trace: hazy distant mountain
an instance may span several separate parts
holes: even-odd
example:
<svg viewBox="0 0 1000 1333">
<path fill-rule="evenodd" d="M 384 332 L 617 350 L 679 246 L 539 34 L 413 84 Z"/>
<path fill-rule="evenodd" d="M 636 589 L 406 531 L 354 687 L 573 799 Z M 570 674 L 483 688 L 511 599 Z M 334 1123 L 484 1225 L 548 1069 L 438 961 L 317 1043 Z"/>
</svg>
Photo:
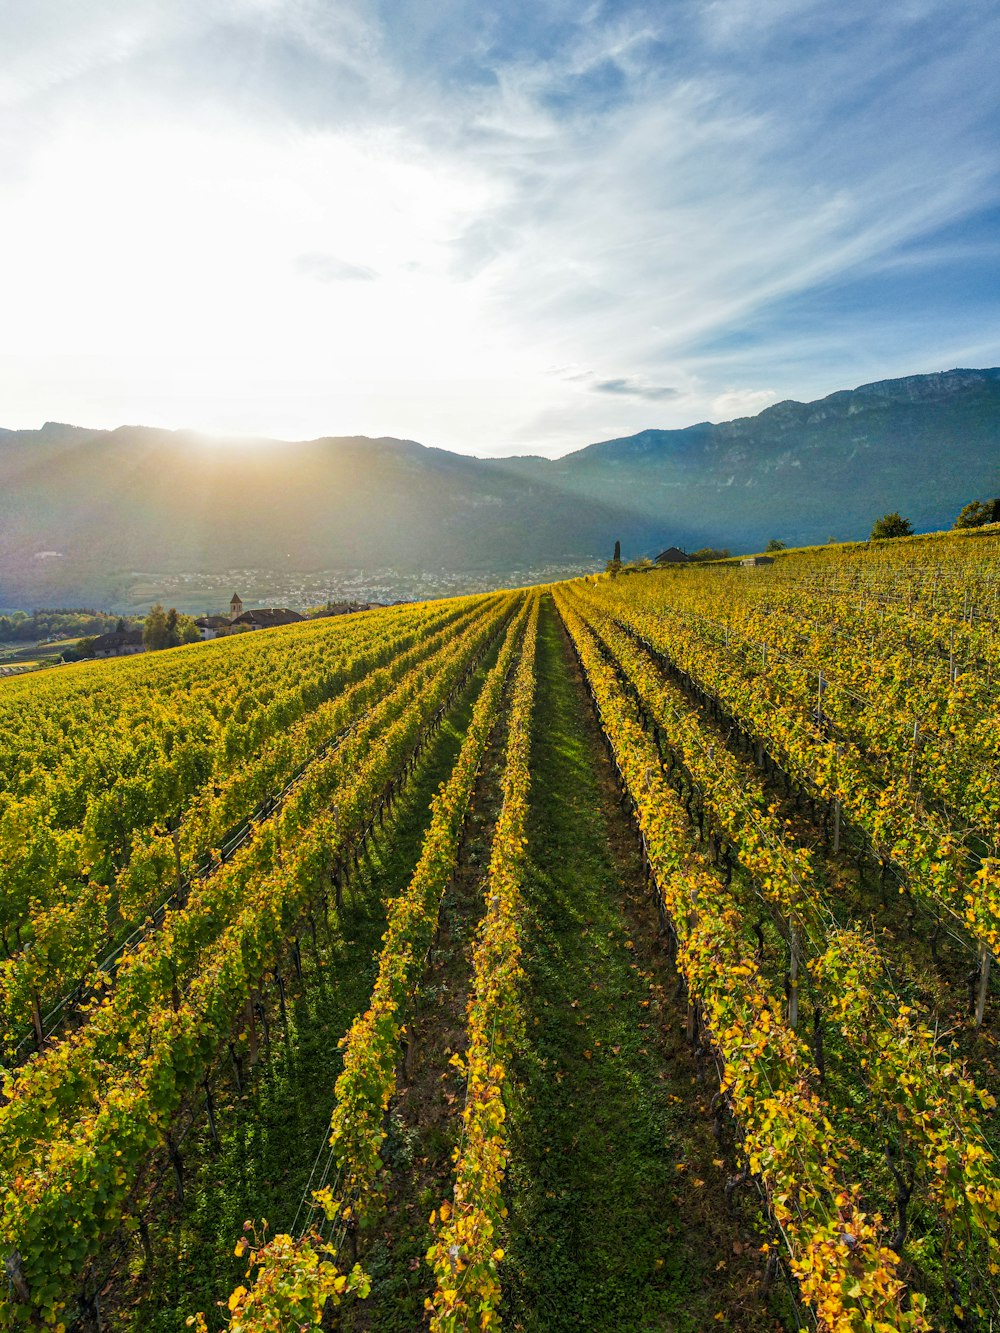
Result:
<svg viewBox="0 0 1000 1333">
<path fill-rule="evenodd" d="M 783 401 L 755 416 L 720 424 L 702 423 L 680 430 L 647 430 L 631 437 L 594 444 L 537 470 L 574 494 L 627 505 L 640 520 L 663 516 L 665 535 L 685 543 L 756 547 L 773 535 L 795 544 L 867 536 L 873 519 L 890 508 L 908 515 L 918 531 L 950 525 L 965 499 L 1000 494 L 1000 369 L 954 371 L 877 382 L 808 403 Z"/>
<path fill-rule="evenodd" d="M 784 401 L 751 418 L 678 430 L 653 430 L 592 445 L 556 461 L 533 458 L 482 460 L 396 439 L 328 438 L 304 442 L 255 441 L 211 443 L 197 434 L 128 426 L 102 432 L 49 422 L 39 431 L 0 431 L 0 605 L 103 599 L 128 571 L 209 571 L 245 567 L 306 570 L 367 566 L 503 573 L 551 562 L 604 560 L 619 537 L 627 558 L 669 545 L 756 548 L 773 535 L 794 543 L 866 536 L 875 515 L 898 508 L 921 530 L 949 525 L 967 499 L 1000 493 L 1000 369 L 958 370 L 867 385 L 808 404 Z"/>
</svg>

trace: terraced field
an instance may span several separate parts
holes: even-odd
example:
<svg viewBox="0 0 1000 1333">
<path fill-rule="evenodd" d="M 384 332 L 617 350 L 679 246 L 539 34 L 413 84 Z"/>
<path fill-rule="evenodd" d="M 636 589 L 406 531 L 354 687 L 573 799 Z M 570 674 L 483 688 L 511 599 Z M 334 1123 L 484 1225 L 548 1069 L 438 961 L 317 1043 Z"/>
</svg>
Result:
<svg viewBox="0 0 1000 1333">
<path fill-rule="evenodd" d="M 0 684 L 1 1011 L 6 1075 L 0 1118 L 1 1227 L 9 1283 L 0 1308 L 2 1327 L 170 1331 L 180 1329 L 511 1330 L 985 1330 L 1000 1317 L 1000 1172 L 997 1165 L 997 951 L 1000 944 L 1000 756 L 998 599 L 1000 539 L 991 535 L 785 555 L 768 568 L 679 567 L 388 609 L 118 662 L 87 664 Z"/>
</svg>

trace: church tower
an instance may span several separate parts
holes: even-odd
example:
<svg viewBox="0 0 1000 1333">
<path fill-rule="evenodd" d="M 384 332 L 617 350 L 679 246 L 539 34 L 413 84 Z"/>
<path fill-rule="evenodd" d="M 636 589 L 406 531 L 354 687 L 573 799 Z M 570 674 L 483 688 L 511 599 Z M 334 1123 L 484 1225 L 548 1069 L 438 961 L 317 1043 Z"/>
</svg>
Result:
<svg viewBox="0 0 1000 1333">
<path fill-rule="evenodd" d="M 243 613 L 243 603 L 238 593 L 234 592 L 230 603 L 231 615 L 230 620 L 234 621 Z"/>
</svg>

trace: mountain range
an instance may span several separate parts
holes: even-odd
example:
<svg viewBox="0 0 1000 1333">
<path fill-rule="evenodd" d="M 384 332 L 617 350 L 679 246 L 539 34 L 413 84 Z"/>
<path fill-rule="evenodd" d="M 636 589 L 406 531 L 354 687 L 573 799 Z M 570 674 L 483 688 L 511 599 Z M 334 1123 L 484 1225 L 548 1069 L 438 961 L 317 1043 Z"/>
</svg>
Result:
<svg viewBox="0 0 1000 1333">
<path fill-rule="evenodd" d="M 293 570 L 394 569 L 401 573 L 435 570 L 504 577 L 549 564 L 591 566 L 606 559 L 619 538 L 626 558 L 655 553 L 667 545 L 757 550 L 772 536 L 794 545 L 866 536 L 875 517 L 890 509 L 904 513 L 919 531 L 949 526 L 966 500 L 1000 494 L 1000 369 L 961 370 L 882 381 L 806 403 L 783 401 L 750 418 L 638 434 L 593 444 L 554 461 L 532 456 L 485 460 L 393 438 L 331 437 L 299 442 L 256 440 L 213 442 L 193 432 L 133 426 L 96 430 L 49 422 L 39 430 L 0 430 L 0 606 L 116 601 L 135 572 L 223 571 L 241 568 Z"/>
</svg>

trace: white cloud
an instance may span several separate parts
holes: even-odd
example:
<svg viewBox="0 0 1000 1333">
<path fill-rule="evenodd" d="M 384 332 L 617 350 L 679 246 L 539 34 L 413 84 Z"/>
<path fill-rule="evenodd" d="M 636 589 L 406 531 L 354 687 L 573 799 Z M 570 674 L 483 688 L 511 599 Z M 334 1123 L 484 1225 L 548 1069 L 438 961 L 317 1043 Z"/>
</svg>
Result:
<svg viewBox="0 0 1000 1333">
<path fill-rule="evenodd" d="M 922 238 L 997 199 L 996 160 L 988 10 L 933 37 L 926 5 L 887 15 L 781 0 L 754 7 L 714 0 L 659 31 L 645 11 L 610 22 L 543 4 L 509 32 L 502 10 L 336 5 L 316 0 L 41 1 L 1 13 L 0 134 L 0 199 L 6 243 L 0 266 L 6 317 L 0 330 L 6 426 L 55 417 L 112 423 L 125 419 L 293 435 L 335 432 L 395 433 L 484 452 L 526 447 L 554 451 L 630 430 L 754 411 L 772 401 L 894 372 L 893 356 L 933 366 L 935 347 L 991 347 L 988 312 L 932 327 L 914 311 L 824 314 L 822 293 L 851 275 L 877 277 L 906 261 L 919 277 Z M 783 308 L 813 301 L 808 337 L 781 324 Z M 976 255 L 977 248 L 941 242 L 941 253 Z M 541 31 L 563 14 L 565 35 Z"/>
<path fill-rule="evenodd" d="M 375 270 L 364 265 L 355 264 L 331 254 L 310 253 L 297 256 L 295 262 L 295 269 L 304 276 L 324 282 L 349 281 L 366 281 L 375 279 L 377 275 Z"/>
<path fill-rule="evenodd" d="M 158 0 L 130 0 L 126 6 L 111 0 L 34 0 L 30 5 L 5 5 L 0 13 L 0 47 L 5 52 L 0 72 L 0 107 L 18 104 L 59 87 L 123 65 L 181 35 L 199 31 L 203 23 L 196 0 L 178 0 L 174 5 Z"/>
</svg>

